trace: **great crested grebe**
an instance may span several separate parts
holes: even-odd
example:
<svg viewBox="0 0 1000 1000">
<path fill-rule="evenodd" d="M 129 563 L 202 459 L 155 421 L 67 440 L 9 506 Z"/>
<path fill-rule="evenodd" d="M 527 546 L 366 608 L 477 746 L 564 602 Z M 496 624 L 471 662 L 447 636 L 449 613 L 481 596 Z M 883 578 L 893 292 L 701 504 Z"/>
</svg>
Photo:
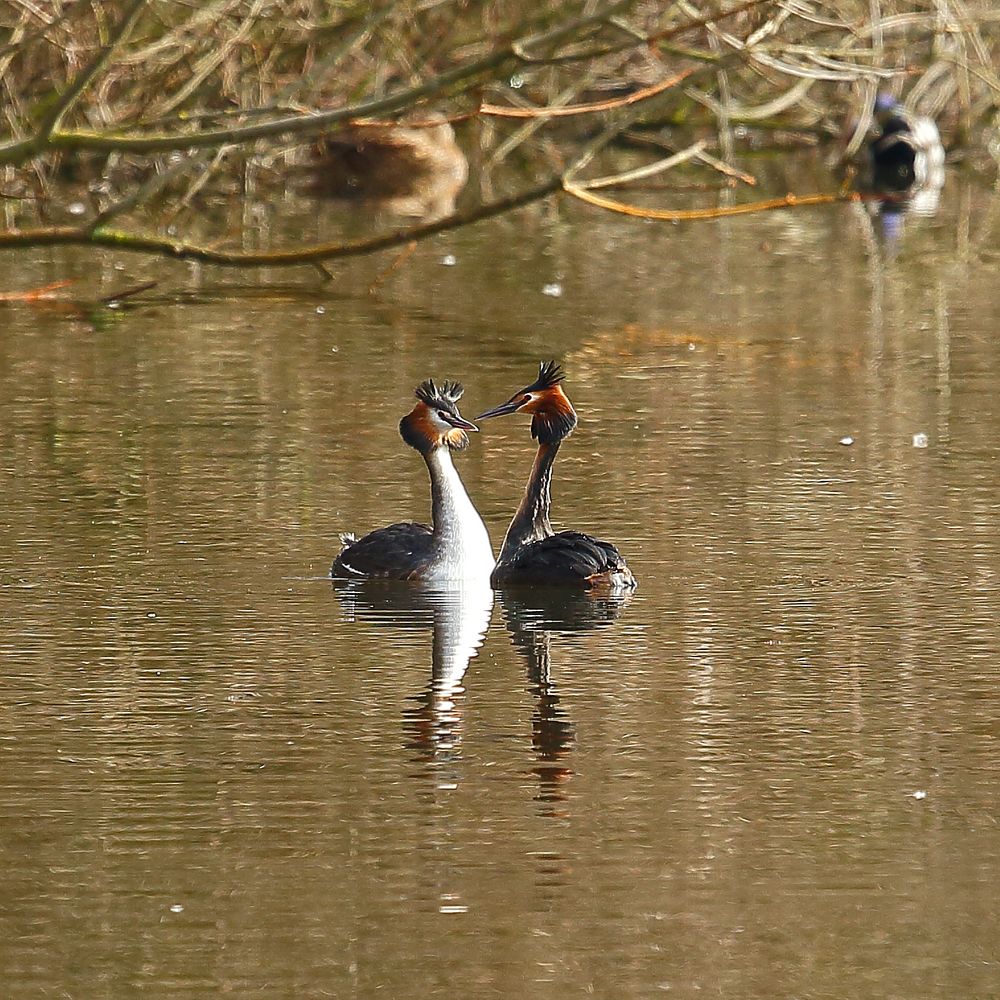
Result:
<svg viewBox="0 0 1000 1000">
<path fill-rule="evenodd" d="M 550 585 L 622 593 L 636 588 L 636 580 L 614 544 L 577 531 L 553 532 L 549 519 L 552 467 L 561 443 L 577 425 L 577 414 L 561 386 L 564 376 L 559 366 L 550 362 L 541 364 L 537 380 L 514 394 L 510 400 L 481 414 L 480 420 L 520 411 L 532 414 L 531 433 L 538 442 L 537 452 L 521 503 L 508 528 L 496 567 L 490 578 L 491 585 L 497 588 L 510 585 Z"/>
<path fill-rule="evenodd" d="M 486 526 L 469 497 L 451 458 L 451 451 L 468 447 L 467 431 L 478 431 L 477 426 L 461 417 L 456 404 L 464 390 L 460 383 L 446 381 L 439 387 L 429 379 L 416 388 L 417 405 L 400 421 L 399 430 L 404 442 L 420 452 L 427 465 L 431 479 L 433 528 L 421 523 L 403 522 L 376 530 L 356 541 L 352 535 L 341 535 L 344 547 L 332 565 L 333 578 L 367 578 L 391 580 L 414 580 L 434 585 L 487 579 L 495 564 Z"/>
</svg>

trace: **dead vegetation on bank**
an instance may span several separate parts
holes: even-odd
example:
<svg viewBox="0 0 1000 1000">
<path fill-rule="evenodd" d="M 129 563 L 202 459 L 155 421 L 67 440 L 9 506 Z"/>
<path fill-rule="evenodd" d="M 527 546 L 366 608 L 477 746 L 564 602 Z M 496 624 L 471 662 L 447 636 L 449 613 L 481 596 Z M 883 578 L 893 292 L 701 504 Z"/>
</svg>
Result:
<svg viewBox="0 0 1000 1000">
<path fill-rule="evenodd" d="M 876 93 L 888 90 L 939 122 L 952 154 L 997 150 L 999 12 L 989 0 L 746 0 L 567 2 L 416 0 L 382 3 L 323 0 L 64 0 L 47 4 L 10 0 L 0 8 L 0 82 L 4 115 L 0 148 L 0 204 L 5 214 L 0 249 L 60 244 L 92 245 L 234 266 L 311 264 L 398 246 L 563 192 L 604 209 L 656 219 L 698 219 L 856 198 L 846 191 L 780 192 L 773 197 L 727 195 L 691 209 L 622 193 L 681 168 L 689 185 L 751 189 L 755 178 L 733 162 L 746 147 L 830 143 L 831 159 L 855 155 L 868 135 Z M 376 176 L 418 222 L 364 239 L 263 251 L 243 249 L 240 206 L 269 191 L 294 187 L 313 197 L 362 198 Z M 621 170 L 613 152 L 623 142 L 643 150 L 641 165 Z M 471 161 L 473 183 L 454 204 L 469 171 L 462 157 Z M 424 191 L 446 168 L 450 184 Z"/>
</svg>

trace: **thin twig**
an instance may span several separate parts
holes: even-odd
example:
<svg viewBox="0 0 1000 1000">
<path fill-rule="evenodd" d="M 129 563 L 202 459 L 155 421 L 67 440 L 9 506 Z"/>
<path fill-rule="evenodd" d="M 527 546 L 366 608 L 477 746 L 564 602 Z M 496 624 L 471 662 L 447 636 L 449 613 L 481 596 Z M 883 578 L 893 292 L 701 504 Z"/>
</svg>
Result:
<svg viewBox="0 0 1000 1000">
<path fill-rule="evenodd" d="M 134 0 L 117 25 L 113 28 L 107 39 L 91 60 L 76 76 L 52 108 L 43 118 L 33 141 L 40 148 L 47 144 L 65 115 L 73 106 L 96 75 L 105 65 L 118 45 L 128 34 L 145 5 L 146 0 Z"/>
<path fill-rule="evenodd" d="M 652 86 L 632 93 L 623 97 L 585 104 L 557 107 L 523 108 L 513 108 L 487 104 L 482 104 L 479 110 L 480 114 L 497 117 L 514 118 L 534 118 L 567 117 L 607 111 L 629 106 L 651 98 L 674 86 L 695 73 L 694 69 L 689 68 Z"/>
<path fill-rule="evenodd" d="M 699 156 L 708 140 L 701 140 L 683 150 L 656 162 L 627 172 L 576 182 L 576 186 L 585 190 L 590 190 L 623 185 L 632 181 L 642 180 L 672 168 Z"/>
<path fill-rule="evenodd" d="M 74 283 L 75 279 L 64 279 L 25 291 L 9 292 L 0 292 L 0 303 L 31 302 L 47 299 L 53 299 L 58 297 L 55 293 Z"/>
<path fill-rule="evenodd" d="M 114 302 L 118 302 L 126 298 L 134 296 L 158 286 L 159 282 L 155 280 L 151 280 L 140 284 L 123 289 L 114 293 L 103 296 L 96 301 L 101 304 L 109 304 Z"/>
<path fill-rule="evenodd" d="M 407 244 L 403 249 L 393 260 L 390 265 L 379 273 L 368 288 L 368 295 L 374 295 L 387 278 L 401 266 L 417 249 L 417 244 L 415 241 Z"/>
<path fill-rule="evenodd" d="M 757 182 L 756 178 L 752 175 L 733 167 L 702 150 L 697 153 L 695 158 L 726 176 L 740 181 L 749 186 L 756 186 Z"/>
</svg>

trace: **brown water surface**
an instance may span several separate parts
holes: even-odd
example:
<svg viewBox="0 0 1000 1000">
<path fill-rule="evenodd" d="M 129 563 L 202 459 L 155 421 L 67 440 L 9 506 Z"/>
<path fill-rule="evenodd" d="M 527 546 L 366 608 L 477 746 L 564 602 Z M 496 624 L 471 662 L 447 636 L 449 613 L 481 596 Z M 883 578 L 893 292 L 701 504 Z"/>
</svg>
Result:
<svg viewBox="0 0 1000 1000">
<path fill-rule="evenodd" d="M 0 971 L 6 996 L 79 998 L 531 997 L 988 997 L 1000 995 L 1000 475 L 1000 309 L 996 199 L 954 182 L 936 219 L 910 220 L 896 246 L 881 244 L 864 213 L 847 206 L 688 228 L 637 223 L 572 207 L 542 208 L 427 242 L 371 296 L 365 291 L 384 262 L 352 261 L 326 286 L 304 273 L 223 274 L 156 262 L 55 251 L 5 259 L 4 288 L 25 288 L 73 275 L 94 293 L 156 276 L 162 283 L 142 307 L 89 318 L 59 309 L 0 305 L 0 859 Z M 428 375 L 463 379 L 469 416 L 507 397 L 549 356 L 562 360 L 582 421 L 556 466 L 555 520 L 617 541 L 641 583 L 627 604 L 350 590 L 336 593 L 325 577 L 341 532 L 428 514 L 426 473 L 395 432 L 415 384 Z M 526 420 L 489 422 L 459 464 L 498 544 L 531 460 Z"/>
</svg>

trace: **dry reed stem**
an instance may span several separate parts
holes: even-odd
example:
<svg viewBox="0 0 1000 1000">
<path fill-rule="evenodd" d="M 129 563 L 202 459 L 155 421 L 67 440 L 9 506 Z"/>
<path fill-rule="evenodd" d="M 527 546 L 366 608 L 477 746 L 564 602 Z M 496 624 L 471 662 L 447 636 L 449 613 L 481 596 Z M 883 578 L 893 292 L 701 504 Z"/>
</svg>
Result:
<svg viewBox="0 0 1000 1000">
<path fill-rule="evenodd" d="M 485 104 L 480 105 L 479 113 L 483 115 L 508 118 L 542 118 L 569 117 L 607 111 L 630 106 L 649 99 L 673 87 L 693 74 L 694 69 L 687 69 L 656 84 L 623 97 L 599 102 L 561 107 L 533 108 L 511 108 Z"/>
<path fill-rule="evenodd" d="M 700 209 L 680 210 L 647 209 L 593 194 L 586 187 L 572 183 L 565 183 L 564 190 L 569 194 L 589 204 L 620 214 L 636 218 L 672 222 L 712 220 L 727 217 L 755 214 L 781 209 L 798 208 L 863 200 L 863 196 L 856 192 L 821 193 L 804 195 L 788 194 L 775 198 L 749 203 Z"/>
</svg>

